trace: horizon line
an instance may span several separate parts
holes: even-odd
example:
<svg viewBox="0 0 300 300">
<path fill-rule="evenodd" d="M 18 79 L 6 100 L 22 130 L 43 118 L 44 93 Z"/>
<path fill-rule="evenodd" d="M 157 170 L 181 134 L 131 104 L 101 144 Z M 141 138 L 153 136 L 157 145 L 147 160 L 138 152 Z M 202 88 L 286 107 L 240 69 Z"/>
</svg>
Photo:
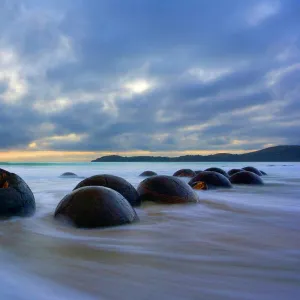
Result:
<svg viewBox="0 0 300 300">
<path fill-rule="evenodd" d="M 89 162 L 103 156 L 114 155 L 124 156 L 128 157 L 139 156 L 156 156 L 175 157 L 187 155 L 211 155 L 223 153 L 238 154 L 249 153 L 247 152 L 256 151 L 256 149 L 252 150 L 202 150 L 162 151 L 145 151 L 141 150 L 133 151 L 68 151 L 42 150 L 33 151 L 27 150 L 20 151 L 15 150 L 7 151 L 0 150 L 0 163 L 13 163 L 24 162 L 22 163 L 31 162 L 51 162 L 55 163 L 64 162 Z"/>
<path fill-rule="evenodd" d="M 103 156 L 116 155 L 128 157 L 139 156 L 154 156 L 175 157 L 189 155 L 204 155 L 229 154 L 243 154 L 261 150 L 272 147 L 276 147 L 276 145 L 269 145 L 267 147 L 258 149 L 244 150 L 203 150 L 161 151 L 147 151 L 143 150 L 129 151 L 114 151 L 116 152 L 108 151 L 66 151 L 44 150 L 39 150 L 35 151 L 29 150 L 17 151 L 19 150 L 2 151 L 0 149 L 0 165 L 1 163 L 38 162 L 44 163 L 48 162 L 50 163 L 79 162 L 89 162 Z M 297 145 L 277 145 L 278 146 L 299 146 Z"/>
</svg>

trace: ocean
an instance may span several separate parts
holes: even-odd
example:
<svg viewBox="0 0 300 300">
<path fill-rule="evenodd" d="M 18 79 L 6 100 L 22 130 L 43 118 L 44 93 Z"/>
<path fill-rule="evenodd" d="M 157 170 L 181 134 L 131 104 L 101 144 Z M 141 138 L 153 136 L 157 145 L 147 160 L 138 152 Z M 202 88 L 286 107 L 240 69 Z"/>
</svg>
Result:
<svg viewBox="0 0 300 300">
<path fill-rule="evenodd" d="M 300 299 L 300 163 L 227 163 L 34 163 L 20 163 L 0 164 L 0 168 L 16 173 L 26 181 L 35 195 L 37 210 L 32 218 L 15 218 L 0 222 L 0 299 L 33 300 L 88 299 L 138 299 L 142 300 L 165 299 L 227 299 L 248 300 Z M 100 174 L 113 174 L 124 178 L 137 187 L 142 179 L 139 175 L 143 170 L 152 170 L 162 175 L 172 175 L 177 169 L 188 168 L 195 170 L 216 166 L 227 170 L 251 165 L 268 173 L 264 178 L 265 186 L 236 186 L 232 189 L 198 191 L 200 204 L 176 205 L 161 205 L 146 203 L 136 210 L 140 218 L 140 222 L 126 226 L 89 230 L 71 228 L 53 219 L 54 210 L 61 199 L 74 188 L 81 178 L 59 178 L 63 172 L 73 172 L 82 177 Z"/>
</svg>

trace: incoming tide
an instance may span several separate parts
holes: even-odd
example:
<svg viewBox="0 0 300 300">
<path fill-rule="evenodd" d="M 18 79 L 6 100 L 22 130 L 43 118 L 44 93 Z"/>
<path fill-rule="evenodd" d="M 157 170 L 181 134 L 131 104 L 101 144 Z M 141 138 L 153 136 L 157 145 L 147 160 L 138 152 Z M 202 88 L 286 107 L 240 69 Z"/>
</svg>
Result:
<svg viewBox="0 0 300 300">
<path fill-rule="evenodd" d="M 284 300 L 300 298 L 300 163 L 80 163 L 0 164 L 0 167 L 21 176 L 34 192 L 38 210 L 33 217 L 24 219 L 16 218 L 0 222 L 0 299 L 32 300 L 85 299 L 89 300 L 114 299 L 138 299 L 142 300 L 165 299 L 175 300 L 188 299 Z M 177 169 L 188 168 L 196 170 L 216 166 L 227 170 L 251 165 L 268 173 L 264 178 L 265 186 L 236 186 L 229 190 L 197 191 L 201 203 L 185 205 L 156 205 L 147 203 L 136 210 L 141 222 L 130 225 L 103 229 L 87 230 L 70 228 L 54 220 L 53 213 L 60 200 L 84 177 L 99 174 L 111 174 L 123 177 L 136 187 L 143 178 L 138 176 L 143 170 L 152 170 L 161 175 L 172 175 Z M 73 172 L 82 178 L 59 178 L 63 172 Z"/>
</svg>

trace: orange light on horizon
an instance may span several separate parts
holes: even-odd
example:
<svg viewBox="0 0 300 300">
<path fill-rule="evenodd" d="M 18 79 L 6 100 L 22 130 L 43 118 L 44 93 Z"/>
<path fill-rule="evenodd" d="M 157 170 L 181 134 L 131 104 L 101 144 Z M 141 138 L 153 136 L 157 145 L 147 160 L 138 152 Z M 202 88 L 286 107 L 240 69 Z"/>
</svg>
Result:
<svg viewBox="0 0 300 300">
<path fill-rule="evenodd" d="M 180 151 L 161 151 L 157 152 L 145 151 L 121 151 L 117 152 L 101 151 L 98 152 L 92 151 L 29 151 L 31 150 L 24 151 L 10 150 L 12 151 L 0 151 L 0 162 L 87 162 L 102 156 L 110 155 L 133 156 L 170 156 L 170 157 L 186 155 L 208 155 L 222 153 L 227 153 L 238 154 L 245 153 L 251 151 L 237 150 L 202 150 Z"/>
</svg>

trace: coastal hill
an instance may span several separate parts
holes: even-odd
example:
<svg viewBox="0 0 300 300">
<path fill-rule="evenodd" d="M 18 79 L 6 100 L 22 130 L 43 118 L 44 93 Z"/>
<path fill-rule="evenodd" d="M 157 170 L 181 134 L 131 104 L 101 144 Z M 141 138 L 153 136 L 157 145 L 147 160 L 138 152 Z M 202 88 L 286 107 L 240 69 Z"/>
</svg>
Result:
<svg viewBox="0 0 300 300">
<path fill-rule="evenodd" d="M 94 162 L 300 162 L 300 146 L 296 145 L 284 145 L 278 146 L 271 147 L 256 151 L 243 154 L 239 154 L 221 153 L 210 155 L 205 156 L 201 155 L 188 155 L 176 157 L 147 156 L 134 156 L 130 157 L 115 155 L 103 156 L 91 161 Z"/>
</svg>

